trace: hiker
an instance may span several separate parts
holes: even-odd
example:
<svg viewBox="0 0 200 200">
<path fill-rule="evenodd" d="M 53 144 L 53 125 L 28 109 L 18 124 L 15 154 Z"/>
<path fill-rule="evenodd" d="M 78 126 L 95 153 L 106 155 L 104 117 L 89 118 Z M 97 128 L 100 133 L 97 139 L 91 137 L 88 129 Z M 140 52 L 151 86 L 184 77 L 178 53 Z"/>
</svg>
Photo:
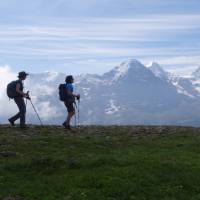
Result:
<svg viewBox="0 0 200 200">
<path fill-rule="evenodd" d="M 25 98 L 29 99 L 29 95 L 28 92 L 26 93 L 23 92 L 23 82 L 29 74 L 28 74 L 24 71 L 20 72 L 19 71 L 18 77 L 19 79 L 8 84 L 7 89 L 7 94 L 9 98 L 14 99 L 14 100 L 18 107 L 19 111 L 16 115 L 8 119 L 8 120 L 11 125 L 11 126 L 15 126 L 15 121 L 19 119 L 20 117 L 20 127 L 22 128 L 26 128 L 25 119 L 26 111 L 26 107 L 24 99 Z"/>
<path fill-rule="evenodd" d="M 74 116 L 75 112 L 74 104 L 76 104 L 75 99 L 79 100 L 80 99 L 80 95 L 78 94 L 74 94 L 73 91 L 74 90 L 73 87 L 74 79 L 72 75 L 70 75 L 66 77 L 65 82 L 66 82 L 65 84 L 61 84 L 59 88 L 63 86 L 64 93 L 64 97 L 62 98 L 60 98 L 64 103 L 67 109 L 68 113 L 67 117 L 63 124 L 62 124 L 65 128 L 66 129 L 71 130 L 70 122 L 72 117 Z"/>
</svg>

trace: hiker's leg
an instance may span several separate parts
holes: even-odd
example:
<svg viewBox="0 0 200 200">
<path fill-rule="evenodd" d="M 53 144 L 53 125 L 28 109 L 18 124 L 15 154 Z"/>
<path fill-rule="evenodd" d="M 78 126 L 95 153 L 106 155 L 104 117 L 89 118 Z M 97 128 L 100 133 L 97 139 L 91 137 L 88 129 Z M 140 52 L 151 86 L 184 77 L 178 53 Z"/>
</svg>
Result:
<svg viewBox="0 0 200 200">
<path fill-rule="evenodd" d="M 15 99 L 14 97 L 14 100 L 17 106 L 18 106 L 19 112 L 15 115 L 9 119 L 9 121 L 14 122 L 20 118 L 20 111 L 18 98 L 17 96 Z"/>
<path fill-rule="evenodd" d="M 72 118 L 75 113 L 74 111 L 72 112 L 68 112 L 68 115 L 66 121 L 66 125 L 70 125 L 71 118 Z"/>
<path fill-rule="evenodd" d="M 9 122 L 14 122 L 18 119 L 20 118 L 20 112 L 17 113 L 17 114 L 7 120 L 11 121 Z"/>
<path fill-rule="evenodd" d="M 22 97 L 19 97 L 15 98 L 15 101 L 19 109 L 20 124 L 21 127 L 22 125 L 22 128 L 25 124 L 25 120 L 26 110 L 26 106 L 23 98 Z"/>
<path fill-rule="evenodd" d="M 21 102 L 20 105 L 21 103 L 20 116 L 20 125 L 23 126 L 25 125 L 26 117 L 26 106 L 23 98 L 21 98 Z"/>
<path fill-rule="evenodd" d="M 73 102 L 69 102 L 67 101 L 66 100 L 65 105 L 67 108 L 68 114 L 66 119 L 65 124 L 69 126 L 70 125 L 70 121 L 74 114 L 75 114 L 75 110 L 73 104 Z"/>
</svg>

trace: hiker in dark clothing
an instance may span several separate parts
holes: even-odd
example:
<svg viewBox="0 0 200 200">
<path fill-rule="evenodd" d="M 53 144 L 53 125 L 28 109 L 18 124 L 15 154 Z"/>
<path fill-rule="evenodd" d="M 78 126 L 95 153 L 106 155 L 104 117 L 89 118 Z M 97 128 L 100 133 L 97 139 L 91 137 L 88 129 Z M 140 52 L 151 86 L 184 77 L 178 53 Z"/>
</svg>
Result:
<svg viewBox="0 0 200 200">
<path fill-rule="evenodd" d="M 76 97 L 78 101 L 80 99 L 80 95 L 78 94 L 74 94 L 73 91 L 73 86 L 74 80 L 73 76 L 69 75 L 70 76 L 67 76 L 65 81 L 66 83 L 64 87 L 65 87 L 66 97 L 64 103 L 67 109 L 68 113 L 67 117 L 64 123 L 63 122 L 63 126 L 67 129 L 71 130 L 70 123 L 71 119 L 75 113 L 75 107 L 74 109 L 75 99 Z"/>
<path fill-rule="evenodd" d="M 25 128 L 26 127 L 25 123 L 26 107 L 24 100 L 24 98 L 29 98 L 28 92 L 26 93 L 23 92 L 23 82 L 26 78 L 28 74 L 26 72 L 22 71 L 23 72 L 19 72 L 18 78 L 20 78 L 12 83 L 15 83 L 15 96 L 13 98 L 19 109 L 19 112 L 14 116 L 9 119 L 8 118 L 9 123 L 13 126 L 15 126 L 15 121 L 19 119 L 20 117 L 20 126 L 21 128 Z"/>
</svg>

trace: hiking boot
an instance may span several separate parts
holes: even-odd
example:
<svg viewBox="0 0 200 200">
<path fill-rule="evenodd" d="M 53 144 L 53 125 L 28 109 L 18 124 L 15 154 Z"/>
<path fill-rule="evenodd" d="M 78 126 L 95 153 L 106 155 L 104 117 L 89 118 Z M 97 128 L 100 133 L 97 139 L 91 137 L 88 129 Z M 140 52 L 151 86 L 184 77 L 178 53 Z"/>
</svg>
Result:
<svg viewBox="0 0 200 200">
<path fill-rule="evenodd" d="M 67 125 L 65 121 L 62 125 L 63 125 L 65 129 L 71 130 L 71 129 L 70 125 Z"/>
<path fill-rule="evenodd" d="M 65 129 L 67 125 L 66 126 L 66 122 L 65 121 L 62 125 Z"/>
<path fill-rule="evenodd" d="M 8 120 L 11 126 L 15 126 L 15 125 L 14 121 L 13 121 L 9 119 Z"/>
</svg>

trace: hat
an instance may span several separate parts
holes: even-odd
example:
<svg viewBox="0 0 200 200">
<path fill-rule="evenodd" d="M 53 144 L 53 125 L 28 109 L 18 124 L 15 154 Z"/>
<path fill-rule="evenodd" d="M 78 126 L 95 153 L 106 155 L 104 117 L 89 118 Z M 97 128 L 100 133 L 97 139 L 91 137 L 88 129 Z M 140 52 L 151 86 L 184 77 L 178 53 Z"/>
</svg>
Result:
<svg viewBox="0 0 200 200">
<path fill-rule="evenodd" d="M 18 78 L 22 78 L 28 76 L 26 75 L 30 75 L 24 71 L 20 72 L 19 71 Z"/>
</svg>

